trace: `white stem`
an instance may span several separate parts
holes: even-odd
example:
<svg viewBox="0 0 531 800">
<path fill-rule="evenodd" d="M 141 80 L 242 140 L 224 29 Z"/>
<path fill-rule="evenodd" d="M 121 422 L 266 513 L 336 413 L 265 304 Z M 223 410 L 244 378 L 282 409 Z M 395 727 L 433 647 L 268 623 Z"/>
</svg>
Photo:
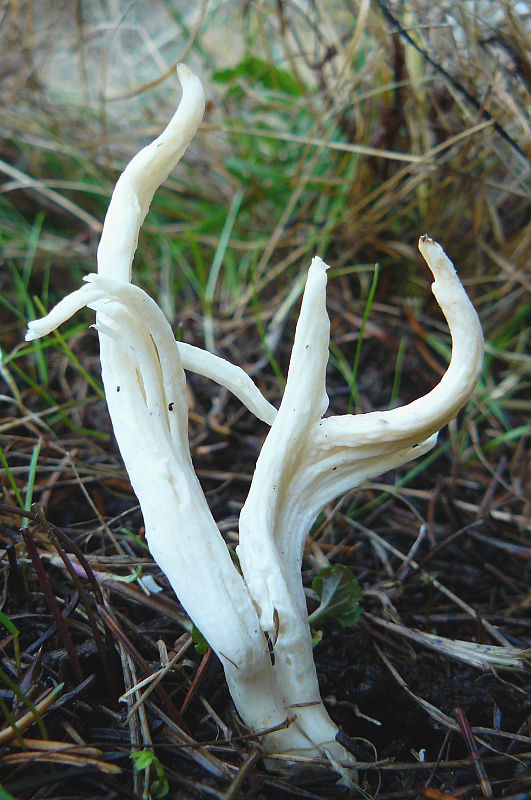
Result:
<svg viewBox="0 0 531 800">
<path fill-rule="evenodd" d="M 288 502 L 292 480 L 299 471 L 300 454 L 312 428 L 321 418 L 328 404 L 324 381 L 328 352 L 329 324 L 324 305 L 327 267 L 320 258 L 315 258 L 310 268 L 302 303 L 283 400 L 257 461 L 248 497 L 240 515 L 240 542 L 237 550 L 247 583 L 260 611 L 262 627 L 272 635 L 276 635 L 274 619 L 275 610 L 280 613 L 278 597 L 274 603 L 271 596 L 287 579 L 290 593 L 296 587 L 285 574 L 287 552 L 278 546 L 278 537 L 282 536 L 279 517 Z M 292 546 L 300 548 L 301 542 L 293 543 L 293 538 L 286 532 Z M 293 572 L 289 563 L 288 572 Z M 304 616 L 302 606 L 299 613 Z M 301 580 L 297 577 L 297 587 Z"/>
<path fill-rule="evenodd" d="M 302 729 L 317 753 L 325 747 L 340 752 L 340 758 L 347 758 L 345 751 L 334 742 L 337 729 L 322 705 L 313 659 L 312 646 L 300 570 L 303 548 L 309 523 L 304 509 L 296 502 L 297 511 L 286 527 L 286 510 L 293 510 L 292 485 L 300 469 L 307 436 L 326 410 L 328 403 L 324 382 L 328 353 L 329 323 L 325 308 L 326 266 L 320 258 L 314 258 L 309 271 L 294 343 L 286 387 L 281 405 L 258 459 L 249 494 L 240 516 L 240 543 L 237 549 L 245 579 L 259 613 L 262 627 L 274 643 L 275 662 L 274 672 L 288 707 L 296 709 L 298 726 Z"/>
</svg>

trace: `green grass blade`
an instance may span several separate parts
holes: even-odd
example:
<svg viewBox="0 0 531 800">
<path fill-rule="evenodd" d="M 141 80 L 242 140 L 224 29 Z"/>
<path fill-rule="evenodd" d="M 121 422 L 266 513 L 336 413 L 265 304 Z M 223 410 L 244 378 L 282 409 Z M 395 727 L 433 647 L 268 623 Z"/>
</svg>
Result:
<svg viewBox="0 0 531 800">
<path fill-rule="evenodd" d="M 100 397 L 104 398 L 105 394 L 103 389 L 101 383 L 90 374 L 70 348 L 62 334 L 57 329 L 52 332 L 61 349 L 71 363 L 91 387 Z M 46 310 L 38 297 L 34 297 L 35 304 L 42 315 L 46 315 Z"/>
<path fill-rule="evenodd" d="M 8 631 L 13 637 L 14 650 L 17 669 L 17 674 L 20 674 L 20 651 L 19 630 L 9 618 L 0 610 L 0 622 Z"/>
<path fill-rule="evenodd" d="M 399 343 L 395 364 L 395 368 L 391 393 L 390 400 L 390 407 L 393 408 L 396 403 L 400 389 L 404 358 L 407 345 L 407 339 L 403 336 Z"/>
<path fill-rule="evenodd" d="M 0 447 L 0 460 L 2 464 L 7 478 L 10 484 L 16 499 L 21 508 L 24 508 L 24 502 L 14 478 L 9 467 L 5 454 L 1 446 Z"/>
<path fill-rule="evenodd" d="M 418 462 L 399 479 L 393 484 L 389 486 L 389 492 L 393 494 L 396 490 L 406 486 L 411 482 L 442 455 L 447 451 L 450 446 L 450 442 L 448 441 L 443 444 L 433 449 L 425 458 Z M 357 518 L 367 513 L 382 503 L 386 497 L 387 490 L 382 489 L 382 492 L 376 497 L 359 507 L 354 509 L 353 516 Z"/>
<path fill-rule="evenodd" d="M 267 337 L 263 325 L 260 314 L 259 301 L 256 292 L 253 292 L 253 309 L 258 332 L 267 356 L 269 363 L 280 383 L 283 393 L 286 383 L 286 379 L 267 341 Z"/>
<path fill-rule="evenodd" d="M 42 717 L 34 705 L 26 696 L 15 682 L 0 668 L 0 680 L 4 682 L 7 687 L 12 691 L 20 702 L 26 706 L 31 713 L 32 713 L 41 733 L 43 739 L 48 739 L 48 733 Z"/>
<path fill-rule="evenodd" d="M 37 316 L 34 303 L 29 293 L 23 278 L 19 273 L 16 267 L 12 265 L 11 271 L 16 290 L 19 298 L 23 306 L 26 320 L 34 320 Z M 42 344 L 39 339 L 34 341 L 35 347 L 34 346 L 35 361 L 41 383 L 46 386 L 48 382 L 48 372 L 46 360 L 44 356 Z"/>
<path fill-rule="evenodd" d="M 0 709 L 3 714 L 8 726 L 12 729 L 14 737 L 16 738 L 20 746 L 24 748 L 24 740 L 4 699 L 0 697 Z"/>
<path fill-rule="evenodd" d="M 362 345 L 366 326 L 370 313 L 371 308 L 378 282 L 379 268 L 379 264 L 375 263 L 373 277 L 365 306 L 356 349 L 352 370 L 351 398 L 350 407 L 354 400 L 356 407 L 359 412 L 361 408 L 359 392 L 357 388 L 357 376 L 359 367 Z"/>
<path fill-rule="evenodd" d="M 45 216 L 44 212 L 37 213 L 37 215 L 29 233 L 27 241 L 27 245 L 22 272 L 22 279 L 27 291 L 27 289 L 31 275 L 40 237 L 41 232 Z"/>
<path fill-rule="evenodd" d="M 237 218 L 240 209 L 244 194 L 243 189 L 239 189 L 234 196 L 222 230 L 212 262 L 210 271 L 204 293 L 204 335 L 206 348 L 211 352 L 215 352 L 215 347 L 212 316 L 212 307 L 216 285 L 218 280 L 225 253 L 227 249 L 231 233 Z"/>
<path fill-rule="evenodd" d="M 29 471 L 24 506 L 25 511 L 30 511 L 33 499 L 33 493 L 38 460 L 42 444 L 42 439 L 39 439 L 33 449 L 29 467 Z M 27 525 L 27 518 L 23 518 L 23 525 Z"/>
</svg>

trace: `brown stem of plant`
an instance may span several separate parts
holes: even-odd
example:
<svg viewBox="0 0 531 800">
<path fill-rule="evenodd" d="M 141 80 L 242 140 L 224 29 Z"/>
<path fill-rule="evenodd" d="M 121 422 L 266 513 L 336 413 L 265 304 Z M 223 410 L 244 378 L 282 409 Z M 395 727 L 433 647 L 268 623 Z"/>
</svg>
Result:
<svg viewBox="0 0 531 800">
<path fill-rule="evenodd" d="M 476 773 L 478 777 L 483 795 L 487 800 L 491 800 L 494 797 L 492 788 L 480 755 L 477 746 L 475 738 L 468 721 L 462 708 L 458 706 L 453 710 L 460 727 L 464 739 L 471 756 Z"/>
<path fill-rule="evenodd" d="M 69 657 L 70 663 L 76 679 L 80 682 L 83 680 L 83 674 L 81 668 L 73 642 L 58 605 L 56 598 L 40 557 L 31 533 L 28 528 L 24 527 L 21 532 L 27 550 L 38 578 L 40 584 L 58 628 L 59 633 Z"/>
<path fill-rule="evenodd" d="M 214 652 L 210 646 L 204 655 L 192 681 L 180 709 L 180 714 L 184 717 L 192 699 L 205 674 Z"/>
</svg>

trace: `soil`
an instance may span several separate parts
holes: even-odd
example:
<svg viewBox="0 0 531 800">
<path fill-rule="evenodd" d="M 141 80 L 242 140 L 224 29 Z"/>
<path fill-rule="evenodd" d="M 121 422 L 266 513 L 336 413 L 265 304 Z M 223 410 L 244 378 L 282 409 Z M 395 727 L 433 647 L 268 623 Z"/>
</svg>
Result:
<svg viewBox="0 0 531 800">
<path fill-rule="evenodd" d="M 400 562 L 391 554 L 387 571 L 368 537 L 352 532 L 340 512 L 317 538 L 322 554 L 337 549 L 333 560 L 350 566 L 364 589 L 364 614 L 355 629 L 342 628 L 332 621 L 324 623 L 315 657 L 323 699 L 340 727 L 342 740 L 361 763 L 358 779 L 363 796 L 383 798 L 436 797 L 478 797 L 479 780 L 467 743 L 456 721 L 457 708 L 476 732 L 472 738 L 492 787 L 501 786 L 500 797 L 524 797 L 528 783 L 521 754 L 528 749 L 526 734 L 531 698 L 524 672 L 481 671 L 421 647 L 376 625 L 373 617 L 381 616 L 382 594 L 393 604 L 405 626 L 456 639 L 490 641 L 483 627 L 485 620 L 499 626 L 512 644 L 524 647 L 530 626 L 517 607 L 527 578 L 523 562 L 506 553 L 501 563 L 499 550 L 465 535 L 452 539 L 451 534 L 471 521 L 452 501 L 457 497 L 477 497 L 477 490 L 461 490 L 451 463 L 438 463 L 436 470 L 422 475 L 410 504 L 387 498 L 363 516 L 363 526 L 377 532 L 392 546 L 407 554 L 417 535 L 419 510 L 427 518 L 435 497 L 437 513 L 431 536 L 415 556 L 427 569 L 400 573 Z M 77 675 L 50 613 L 50 606 L 27 561 L 19 562 L 15 547 L 11 548 L 8 613 L 20 630 L 20 648 L 26 659 L 38 653 L 38 663 L 28 680 L 34 691 L 65 681 L 64 694 L 46 718 L 50 739 L 61 741 L 68 725 L 101 754 L 98 758 L 125 771 L 120 776 L 62 765 L 1 769 L 15 798 L 68 797 L 118 798 L 131 796 L 133 776 L 129 755 L 131 736 L 124 707 L 116 699 L 124 690 L 124 668 L 117 651 L 115 634 L 108 627 L 99 648 L 90 627 L 86 603 L 98 619 L 99 603 L 89 585 L 82 598 L 63 567 L 47 566 L 48 577 L 67 622 L 81 670 Z M 126 648 L 139 652 L 151 671 L 160 666 L 159 639 L 170 649 L 183 633 L 183 613 L 162 575 L 146 554 L 128 546 L 122 525 L 142 537 L 142 519 L 111 439 L 103 443 L 75 442 L 77 468 L 92 476 L 91 495 L 104 518 L 123 520 L 110 526 L 131 557 L 106 556 L 105 536 L 87 521 L 86 497 L 75 481 L 63 480 L 53 491 L 45 513 L 49 524 L 30 524 L 30 531 L 42 555 L 51 554 L 50 530 L 62 531 L 65 542 L 78 546 L 98 570 L 123 571 L 123 566 L 141 563 L 144 574 L 153 574 L 165 591 L 148 606 L 136 588 L 114 582 L 104 592 Z M 195 419 L 190 432 L 196 464 L 213 510 L 231 546 L 235 543 L 236 516 L 249 484 L 235 476 L 249 474 L 262 434 L 230 399 L 222 411 L 231 428 L 213 427 L 205 381 L 191 378 Z M 246 763 L 256 746 L 235 715 L 218 660 L 189 651 L 180 667 L 166 676 L 163 686 L 175 709 L 181 706 L 199 667 L 200 677 L 184 720 L 196 742 L 205 743 L 223 764 Z M 228 785 L 191 757 L 189 747 L 179 744 L 163 701 L 152 695 L 144 710 L 157 755 L 173 790 L 170 797 L 224 797 Z M 258 759 L 234 797 L 343 797 L 346 793 L 330 770 L 302 770 L 278 765 L 278 774 L 265 771 Z M 435 577 L 476 610 L 475 617 L 466 614 L 433 586 Z M 333 407 L 346 404 L 340 381 L 331 369 L 329 388 Z M 85 424 L 96 414 L 102 431 L 110 430 L 102 402 L 89 409 Z M 418 379 L 403 389 L 405 395 L 419 391 L 424 368 L 420 360 L 410 368 Z M 485 518 L 479 530 L 496 541 L 502 527 Z M 379 493 L 370 487 L 350 500 L 358 505 L 372 501 Z M 308 587 L 316 569 L 308 551 L 303 580 Z M 507 539 L 519 538 L 513 525 L 504 525 Z M 15 544 L 18 537 L 4 523 L 4 536 Z M 209 708 L 229 727 L 220 730 Z M 384 400 L 376 386 L 374 405 Z M 375 357 L 369 346 L 365 364 Z M 144 676 L 137 660 L 137 681 Z"/>
</svg>

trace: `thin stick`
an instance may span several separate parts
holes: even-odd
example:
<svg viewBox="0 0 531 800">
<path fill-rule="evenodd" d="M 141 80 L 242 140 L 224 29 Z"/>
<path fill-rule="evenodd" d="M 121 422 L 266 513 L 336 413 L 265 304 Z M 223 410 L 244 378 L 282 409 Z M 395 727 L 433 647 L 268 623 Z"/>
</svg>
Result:
<svg viewBox="0 0 531 800">
<path fill-rule="evenodd" d="M 80 683 L 83 679 L 83 675 L 76 651 L 68 629 L 62 616 L 53 590 L 41 560 L 39 553 L 32 536 L 28 528 L 22 528 L 21 532 L 29 555 L 36 573 L 43 592 L 45 596 L 57 626 L 59 633 L 69 657 L 70 663 L 76 678 Z"/>
<path fill-rule="evenodd" d="M 194 695 L 204 676 L 212 658 L 213 652 L 211 647 L 209 647 L 206 653 L 205 653 L 193 679 L 180 709 L 180 714 L 184 717 Z"/>
<path fill-rule="evenodd" d="M 98 610 L 105 624 L 124 646 L 126 650 L 140 667 L 145 675 L 151 675 L 152 669 L 126 635 L 115 618 L 107 609 L 102 606 L 98 606 Z M 189 730 L 180 713 L 164 688 L 160 684 L 156 686 L 156 690 L 174 723 L 184 731 L 189 734 Z"/>
<path fill-rule="evenodd" d="M 483 795 L 488 800 L 492 800 L 493 796 L 493 791 L 480 755 L 478 749 L 475 738 L 469 723 L 462 708 L 458 706 L 453 710 L 460 727 L 464 739 L 471 756 L 476 773 L 478 777 Z"/>
</svg>

